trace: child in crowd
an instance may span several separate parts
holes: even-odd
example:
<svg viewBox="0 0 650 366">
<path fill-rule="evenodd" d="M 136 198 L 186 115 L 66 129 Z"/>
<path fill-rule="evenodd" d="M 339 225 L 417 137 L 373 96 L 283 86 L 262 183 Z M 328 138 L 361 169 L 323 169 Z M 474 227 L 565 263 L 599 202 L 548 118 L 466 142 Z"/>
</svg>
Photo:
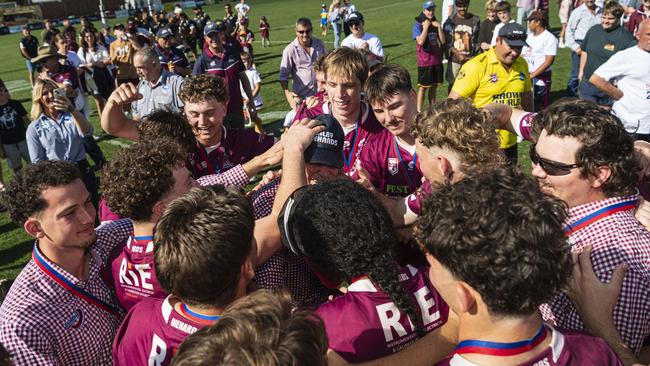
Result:
<svg viewBox="0 0 650 366">
<path fill-rule="evenodd" d="M 253 98 L 254 105 L 258 111 L 263 107 L 263 100 L 261 94 L 261 80 L 259 72 L 258 72 L 250 54 L 243 52 L 240 55 L 246 69 L 245 73 L 249 81 Z M 244 103 L 244 115 L 246 120 L 248 120 L 255 123 L 257 131 L 263 131 L 261 124 L 261 120 L 258 119 L 251 121 L 251 113 L 247 110 L 248 102 L 247 96 L 240 81 L 240 90 Z"/>
<path fill-rule="evenodd" d="M 31 162 L 26 141 L 26 126 L 30 122 L 27 117 L 27 112 L 19 101 L 11 99 L 9 92 L 1 78 L 0 80 L 0 141 L 2 144 L 0 150 L 3 150 L 9 167 L 15 172 L 22 168 L 22 159 L 28 164 Z M 0 190 L 2 189 L 3 183 L 0 166 Z"/>
<path fill-rule="evenodd" d="M 322 31 L 321 33 L 324 38 L 325 36 L 326 38 L 327 34 L 328 16 L 329 14 L 326 3 L 322 3 L 321 8 L 320 15 L 321 19 L 320 26 Z"/>
<path fill-rule="evenodd" d="M 496 39 L 499 31 L 505 24 L 515 22 L 511 17 L 511 5 L 507 1 L 503 1 L 496 4 L 495 9 L 500 23 L 496 25 L 494 29 L 493 34 L 491 41 L 491 46 L 496 46 Z"/>
<path fill-rule="evenodd" d="M 261 16 L 259 27 L 260 36 L 261 36 L 262 40 L 262 44 L 263 48 L 270 47 L 270 42 L 269 35 L 270 25 L 267 20 L 265 16 Z"/>
</svg>

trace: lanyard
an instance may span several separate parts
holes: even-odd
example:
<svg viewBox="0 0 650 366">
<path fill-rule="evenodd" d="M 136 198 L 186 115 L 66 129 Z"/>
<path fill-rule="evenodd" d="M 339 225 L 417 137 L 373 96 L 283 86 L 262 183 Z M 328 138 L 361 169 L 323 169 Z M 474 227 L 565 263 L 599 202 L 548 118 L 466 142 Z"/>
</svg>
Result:
<svg viewBox="0 0 650 366">
<path fill-rule="evenodd" d="M 38 251 L 37 242 L 35 242 L 32 257 L 36 265 L 49 277 L 64 288 L 73 295 L 96 307 L 101 309 L 116 317 L 120 317 L 120 311 L 118 307 L 107 303 L 91 294 L 73 283 L 46 262 Z"/>
<path fill-rule="evenodd" d="M 359 108 L 359 113 L 357 121 L 357 127 L 355 128 L 354 135 L 348 156 L 347 157 L 343 150 L 342 153 L 346 173 L 349 172 L 351 167 L 354 162 L 356 156 L 356 152 L 358 145 L 359 130 L 361 126 L 362 110 L 361 104 Z M 333 108 L 330 106 L 329 114 L 333 116 Z"/>
<path fill-rule="evenodd" d="M 219 152 L 218 157 L 218 164 L 215 164 L 210 155 L 206 150 L 204 146 L 197 141 L 196 149 L 200 156 L 202 160 L 206 162 L 209 174 L 221 173 L 223 165 L 223 157 L 224 153 L 223 144 L 223 134 L 219 147 L 217 148 Z M 215 167 L 218 169 L 216 171 Z"/>
<path fill-rule="evenodd" d="M 571 224 L 566 225 L 563 230 L 565 237 L 569 236 L 597 221 L 601 219 L 614 214 L 618 212 L 630 210 L 636 207 L 637 199 L 629 200 L 612 204 L 602 208 L 582 218 Z"/>
<path fill-rule="evenodd" d="M 416 187 L 415 188 L 414 179 L 409 172 L 408 166 L 405 164 L 400 152 L 397 140 L 397 137 L 394 137 L 394 148 L 404 175 L 407 180 L 409 187 L 410 192 L 414 192 Z M 413 153 L 413 169 L 410 169 L 414 171 L 417 167 L 418 160 L 417 159 L 417 153 Z"/>
<path fill-rule="evenodd" d="M 143 241 L 144 241 L 148 242 L 153 240 L 154 238 L 154 236 L 133 236 L 133 239 L 138 242 Z"/>
<path fill-rule="evenodd" d="M 196 312 L 189 309 L 185 303 L 181 303 L 180 308 L 180 313 L 185 317 L 197 323 L 208 325 L 212 324 L 222 317 L 218 315 L 207 315 Z"/>
<path fill-rule="evenodd" d="M 545 339 L 547 331 L 543 323 L 534 337 L 528 340 L 510 343 L 506 343 L 472 340 L 466 340 L 459 343 L 455 350 L 455 354 L 465 354 L 469 353 L 499 356 L 509 356 L 516 355 L 527 352 L 535 347 Z"/>
</svg>

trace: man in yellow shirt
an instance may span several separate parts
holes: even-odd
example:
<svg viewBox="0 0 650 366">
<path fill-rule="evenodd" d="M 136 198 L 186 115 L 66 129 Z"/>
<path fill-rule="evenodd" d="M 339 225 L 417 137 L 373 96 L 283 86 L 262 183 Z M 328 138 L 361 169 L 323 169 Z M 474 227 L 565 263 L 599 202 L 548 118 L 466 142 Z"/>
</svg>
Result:
<svg viewBox="0 0 650 366">
<path fill-rule="evenodd" d="M 527 36 L 522 26 L 516 23 L 508 23 L 500 29 L 496 39 L 496 45 L 486 52 L 476 56 L 463 65 L 459 72 L 449 97 L 453 99 L 464 97 L 472 99 L 475 106 L 480 108 L 492 102 L 501 103 L 528 111 L 533 111 L 533 102 L 532 85 L 529 75 L 527 63 L 520 55 Z M 517 140 L 515 135 L 503 130 L 498 130 L 501 139 L 500 145 L 511 163 L 517 163 Z"/>
</svg>

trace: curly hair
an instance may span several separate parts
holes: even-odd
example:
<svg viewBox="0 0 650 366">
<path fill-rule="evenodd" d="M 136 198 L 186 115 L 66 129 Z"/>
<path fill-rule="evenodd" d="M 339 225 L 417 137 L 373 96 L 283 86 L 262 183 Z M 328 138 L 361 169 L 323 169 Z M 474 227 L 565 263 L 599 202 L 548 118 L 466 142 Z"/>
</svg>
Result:
<svg viewBox="0 0 650 366">
<path fill-rule="evenodd" d="M 254 366 L 258 365 L 275 366 L 283 366 L 306 365 L 323 366 L 327 365 L 326 356 L 328 342 L 324 324 L 318 316 L 310 311 L 300 310 L 292 312 L 291 296 L 285 291 L 258 290 L 234 303 L 226 309 L 220 320 L 213 325 L 202 329 L 186 338 L 182 343 L 172 361 L 173 366 L 231 365 Z"/>
<path fill-rule="evenodd" d="M 603 193 L 609 197 L 628 195 L 635 193 L 640 167 L 634 155 L 634 141 L 625 129 L 620 119 L 608 111 L 589 101 L 572 98 L 567 98 L 558 101 L 536 115 L 532 121 L 533 131 L 533 137 L 537 140 L 544 129 L 548 135 L 563 137 L 572 137 L 577 139 L 583 144 L 576 152 L 575 158 L 583 178 L 597 176 L 599 167 L 606 166 L 611 169 L 611 175 L 601 188 Z"/>
<path fill-rule="evenodd" d="M 195 136 L 189 123 L 182 113 L 167 111 L 163 109 L 157 109 L 142 118 L 137 126 L 141 141 L 147 141 L 163 139 L 168 139 L 178 143 L 181 147 L 185 148 L 187 152 L 192 151 L 196 143 Z"/>
<path fill-rule="evenodd" d="M 366 57 L 359 51 L 353 48 L 345 47 L 341 47 L 334 50 L 328 54 L 323 62 L 323 70 L 326 75 L 332 76 L 349 77 L 349 78 L 356 77 L 360 82 L 361 86 L 363 86 L 368 76 L 369 68 Z"/>
<path fill-rule="evenodd" d="M 108 162 L 102 171 L 101 185 L 104 197 L 109 207 L 120 216 L 129 218 L 137 222 L 147 221 L 151 219 L 154 205 L 174 188 L 175 181 L 173 174 L 174 169 L 183 166 L 187 155 L 180 146 L 168 140 L 152 140 L 137 143 L 119 151 L 112 160 Z"/>
<path fill-rule="evenodd" d="M 164 291 L 175 295 L 191 305 L 207 305 L 217 307 L 223 307 L 234 301 L 243 263 L 251 254 L 253 238 L 254 220 L 253 208 L 247 197 L 236 189 L 216 185 L 207 187 L 194 188 L 170 204 L 157 224 L 154 239 L 154 260 L 157 279 Z"/>
<path fill-rule="evenodd" d="M 185 103 L 199 103 L 210 99 L 214 99 L 222 103 L 226 103 L 229 97 L 228 88 L 224 79 L 220 76 L 205 74 L 194 76 L 190 76 L 185 79 L 179 93 L 180 99 Z"/>
<path fill-rule="evenodd" d="M 498 143 L 498 137 L 490 120 L 466 98 L 459 99 L 446 99 L 435 103 L 428 109 L 418 114 L 412 132 L 419 142 L 429 148 L 433 147 L 448 148 L 460 154 L 462 159 L 461 169 L 465 174 L 478 170 L 496 168 L 505 165 L 505 159 Z"/>
<path fill-rule="evenodd" d="M 419 315 L 414 309 L 413 302 L 398 281 L 399 274 L 394 252 L 397 241 L 390 217 L 372 193 L 350 180 L 337 179 L 302 188 L 292 216 L 292 229 L 300 242 L 306 256 L 317 271 L 328 279 L 338 283 L 364 275 L 379 286 L 393 301 L 399 309 L 403 310 L 416 325 L 416 330 L 419 334 L 423 332 Z"/>
<path fill-rule="evenodd" d="M 399 93 L 404 93 L 408 94 L 413 89 L 409 72 L 403 66 L 395 64 L 387 64 L 381 66 L 368 77 L 364 87 L 366 99 L 371 105 L 377 103 L 386 101 L 391 97 Z"/>
<path fill-rule="evenodd" d="M 434 257 L 460 281 L 466 282 L 480 294 L 491 314 L 495 316 L 527 316 L 535 312 L 540 304 L 548 301 L 566 285 L 572 268 L 570 254 L 562 230 L 566 214 L 565 205 L 560 201 L 544 195 L 538 188 L 536 182 L 515 167 L 506 167 L 467 176 L 455 184 L 445 184 L 432 193 L 423 206 L 423 212 L 416 224 L 414 235 L 422 249 Z"/>
<path fill-rule="evenodd" d="M 13 222 L 20 226 L 24 224 L 28 218 L 37 214 L 47 208 L 47 203 L 41 193 L 48 188 L 65 186 L 80 178 L 80 173 L 76 166 L 69 162 L 52 160 L 54 161 L 42 161 L 35 164 L 27 165 L 18 171 L 11 182 L 7 185 L 2 193 L 2 204 L 8 211 Z"/>
</svg>

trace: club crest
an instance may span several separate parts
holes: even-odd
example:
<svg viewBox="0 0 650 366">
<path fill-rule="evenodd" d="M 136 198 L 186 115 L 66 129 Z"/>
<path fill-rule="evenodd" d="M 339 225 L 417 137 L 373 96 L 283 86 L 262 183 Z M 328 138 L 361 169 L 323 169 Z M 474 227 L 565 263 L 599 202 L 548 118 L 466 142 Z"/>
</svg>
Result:
<svg viewBox="0 0 650 366">
<path fill-rule="evenodd" d="M 492 73 L 491 75 L 490 73 L 490 80 L 492 83 L 496 83 L 498 81 L 498 77 L 496 73 Z"/>
<path fill-rule="evenodd" d="M 68 330 L 71 329 L 76 329 L 82 324 L 84 316 L 82 310 L 78 309 L 74 311 L 73 312 L 70 317 L 64 324 L 64 329 Z"/>
<path fill-rule="evenodd" d="M 387 160 L 388 166 L 388 172 L 392 175 L 396 175 L 398 172 L 398 159 L 394 158 L 388 158 L 388 162 Z"/>
</svg>

